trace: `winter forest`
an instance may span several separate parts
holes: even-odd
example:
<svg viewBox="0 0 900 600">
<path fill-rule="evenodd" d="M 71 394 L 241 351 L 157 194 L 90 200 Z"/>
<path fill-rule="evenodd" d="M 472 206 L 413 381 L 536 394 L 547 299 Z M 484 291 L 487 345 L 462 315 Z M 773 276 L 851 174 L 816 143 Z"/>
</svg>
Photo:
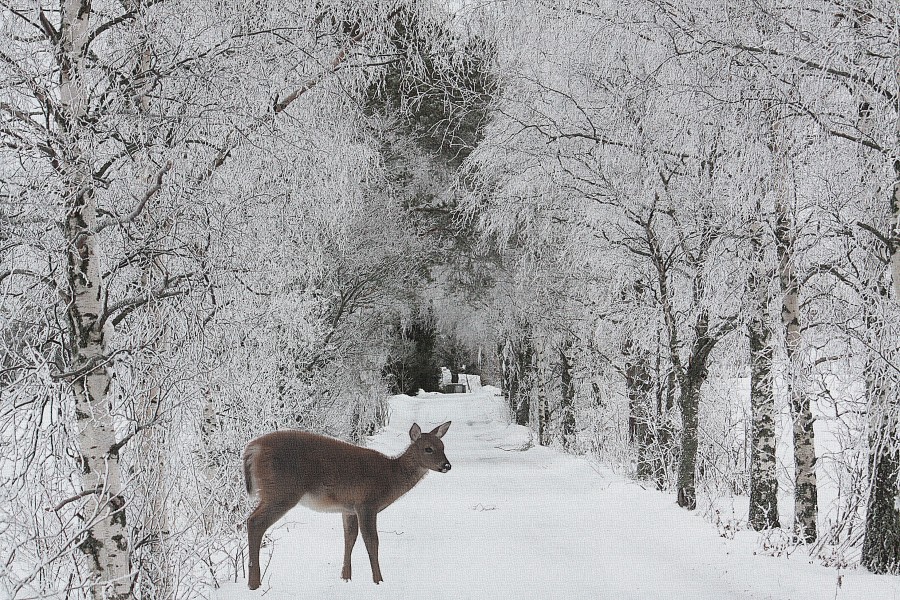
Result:
<svg viewBox="0 0 900 600">
<path fill-rule="evenodd" d="M 439 367 L 473 375 L 495 388 L 505 425 L 526 432 L 521 454 L 546 448 L 604 468 L 653 495 L 725 538 L 752 532 L 764 560 L 774 563 L 791 554 L 832 573 L 858 572 L 893 587 L 900 572 L 900 4 L 895 0 L 124 0 L 0 0 L 0 598 L 176 599 L 209 597 L 225 583 L 245 582 L 247 497 L 240 465 L 247 441 L 272 430 L 299 428 L 363 445 L 391 421 L 405 434 L 411 424 L 392 412 L 389 397 L 402 393 L 439 407 Z M 453 474 L 431 476 L 421 487 L 437 485 L 466 477 L 455 464 Z M 466 424 L 457 419 L 447 438 L 447 457 Z M 459 598 L 479 598 L 458 571 Z M 433 543 L 417 538 L 414 555 L 427 555 Z M 395 560 L 385 588 L 405 576 Z M 384 540 L 384 547 L 413 543 L 408 535 Z M 444 519 L 438 502 L 427 527 Z"/>
</svg>

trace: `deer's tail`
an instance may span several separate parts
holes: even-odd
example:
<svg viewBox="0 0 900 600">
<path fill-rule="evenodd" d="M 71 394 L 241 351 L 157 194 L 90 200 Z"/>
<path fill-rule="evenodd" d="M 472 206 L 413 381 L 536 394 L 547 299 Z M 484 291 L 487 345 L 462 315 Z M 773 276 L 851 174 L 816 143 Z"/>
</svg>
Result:
<svg viewBox="0 0 900 600">
<path fill-rule="evenodd" d="M 256 453 L 256 447 L 251 444 L 245 450 L 243 457 L 243 467 L 246 490 L 251 497 L 255 495 L 257 490 L 256 491 L 254 476 L 254 465 Z"/>
</svg>

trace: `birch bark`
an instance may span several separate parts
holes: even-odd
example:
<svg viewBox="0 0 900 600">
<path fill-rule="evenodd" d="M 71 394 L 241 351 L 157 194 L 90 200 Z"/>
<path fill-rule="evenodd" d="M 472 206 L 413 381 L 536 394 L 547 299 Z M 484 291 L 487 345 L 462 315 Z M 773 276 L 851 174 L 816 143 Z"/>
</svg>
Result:
<svg viewBox="0 0 900 600">
<path fill-rule="evenodd" d="M 771 376 L 773 356 L 767 310 L 769 299 L 768 287 L 769 279 L 763 237 L 763 221 L 755 220 L 751 226 L 751 244 L 753 259 L 748 285 L 752 299 L 752 312 L 748 326 L 751 370 L 751 419 L 752 423 L 751 444 L 749 524 L 754 530 L 760 530 L 780 527 L 777 500 L 775 410 Z"/>
<path fill-rule="evenodd" d="M 571 448 L 575 440 L 575 428 L 576 430 L 574 401 L 575 389 L 572 374 L 572 365 L 567 353 L 572 347 L 572 340 L 567 338 L 559 348 L 560 382 L 560 391 L 561 431 L 564 448 Z"/>
<path fill-rule="evenodd" d="M 534 410 L 536 414 L 534 420 L 539 446 L 549 446 L 551 441 L 549 427 L 549 413 L 548 382 L 550 370 L 546 336 L 541 336 L 535 340 L 536 348 L 534 354 L 535 367 L 534 372 L 536 379 L 533 387 L 536 399 Z"/>
<path fill-rule="evenodd" d="M 98 259 L 92 234 L 86 232 L 96 225 L 96 215 L 90 191 L 75 194 L 81 198 L 74 202 L 66 221 L 69 261 L 68 277 L 74 299 L 67 312 L 72 339 L 72 369 L 81 372 L 72 382 L 77 422 L 77 438 L 83 490 L 98 490 L 92 497 L 91 516 L 80 548 L 87 554 L 96 584 L 93 589 L 94 598 L 115 597 L 126 598 L 130 589 L 128 538 L 122 492 L 123 484 L 113 419 L 108 400 L 111 378 L 107 368 L 107 347 L 104 333 L 98 321 L 101 310 L 102 285 L 97 266 Z"/>
<path fill-rule="evenodd" d="M 59 36 L 60 96 L 59 136 L 63 140 L 66 153 L 63 168 L 67 211 L 63 228 L 66 242 L 67 278 L 72 300 L 66 311 L 69 333 L 70 366 L 77 424 L 77 440 L 83 490 L 97 490 L 90 498 L 85 534 L 78 547 L 87 555 L 93 581 L 92 592 L 94 598 L 127 598 L 131 587 L 128 535 L 126 526 L 123 481 L 109 396 L 111 382 L 108 346 L 101 318 L 104 308 L 104 283 L 100 275 L 96 236 L 98 225 L 96 198 L 91 165 L 82 135 L 90 91 L 83 67 L 91 9 L 90 0 L 66 0 L 62 5 Z"/>
<path fill-rule="evenodd" d="M 809 395 L 804 386 L 804 366 L 801 355 L 802 333 L 800 321 L 800 287 L 795 268 L 794 236 L 791 225 L 791 218 L 783 198 L 780 193 L 776 198 L 776 222 L 775 231 L 780 285 L 783 296 L 781 314 L 784 331 L 788 364 L 787 388 L 791 410 L 794 453 L 795 504 L 794 515 L 794 528 L 797 535 L 807 543 L 815 541 L 817 534 L 818 501 L 817 492 L 814 422 Z"/>
</svg>

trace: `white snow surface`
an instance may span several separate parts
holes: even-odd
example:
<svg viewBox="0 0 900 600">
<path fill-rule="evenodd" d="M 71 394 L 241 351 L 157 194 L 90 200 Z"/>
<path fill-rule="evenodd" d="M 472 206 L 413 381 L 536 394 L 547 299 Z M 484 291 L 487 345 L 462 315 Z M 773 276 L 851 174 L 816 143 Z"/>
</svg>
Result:
<svg viewBox="0 0 900 600">
<path fill-rule="evenodd" d="M 244 578 L 213 592 L 216 600 L 263 598 L 267 600 L 322 599 L 388 599 L 411 598 L 492 600 L 527 599 L 678 599 L 865 600 L 900 599 L 900 578 L 874 575 L 860 569 L 840 571 L 814 564 L 801 550 L 788 558 L 756 554 L 760 534 L 742 531 L 733 539 L 720 538 L 714 525 L 676 505 L 673 495 L 647 489 L 584 458 L 541 447 L 530 447 L 530 433 L 524 428 L 507 424 L 497 390 L 488 386 L 474 393 L 391 398 L 391 423 L 367 445 L 390 455 L 398 454 L 408 445 L 408 430 L 414 421 L 427 430 L 449 419 L 454 422 L 444 439 L 446 454 L 453 467 L 448 474 L 430 473 L 419 485 L 379 515 L 380 561 L 385 582 L 374 585 L 361 537 L 353 552 L 353 581 L 340 580 L 343 547 L 341 517 L 296 507 L 271 529 L 262 553 L 263 587 L 251 593 Z"/>
</svg>

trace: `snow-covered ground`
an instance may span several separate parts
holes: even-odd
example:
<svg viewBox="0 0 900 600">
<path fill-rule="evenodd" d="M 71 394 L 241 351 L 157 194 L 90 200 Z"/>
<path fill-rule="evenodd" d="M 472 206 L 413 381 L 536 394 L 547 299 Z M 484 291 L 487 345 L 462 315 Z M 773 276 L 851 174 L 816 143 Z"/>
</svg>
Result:
<svg viewBox="0 0 900 600">
<path fill-rule="evenodd" d="M 754 599 L 791 600 L 900 599 L 900 577 L 875 576 L 861 570 L 841 571 L 812 564 L 796 554 L 789 558 L 757 555 L 758 534 L 743 531 L 733 539 L 720 538 L 714 525 L 676 506 L 672 495 L 647 490 L 584 459 L 541 447 L 528 448 L 528 431 L 505 423 L 495 389 L 487 387 L 472 394 L 400 396 L 391 399 L 391 424 L 368 444 L 387 454 L 399 454 L 408 442 L 408 429 L 414 420 L 426 430 L 449 419 L 454 422 L 443 441 L 453 469 L 448 474 L 430 473 L 418 486 L 379 515 L 380 561 L 385 582 L 373 585 L 363 541 L 359 540 L 353 554 L 353 582 L 340 580 L 343 547 L 341 519 L 338 515 L 316 513 L 298 506 L 272 529 L 261 560 L 265 571 L 261 589 L 250 593 L 244 580 L 227 585 L 213 595 L 216 600 L 264 597 L 268 600 L 321 599 L 384 599 L 415 598 L 479 600 L 540 599 L 680 599 L 703 600 Z"/>
</svg>

